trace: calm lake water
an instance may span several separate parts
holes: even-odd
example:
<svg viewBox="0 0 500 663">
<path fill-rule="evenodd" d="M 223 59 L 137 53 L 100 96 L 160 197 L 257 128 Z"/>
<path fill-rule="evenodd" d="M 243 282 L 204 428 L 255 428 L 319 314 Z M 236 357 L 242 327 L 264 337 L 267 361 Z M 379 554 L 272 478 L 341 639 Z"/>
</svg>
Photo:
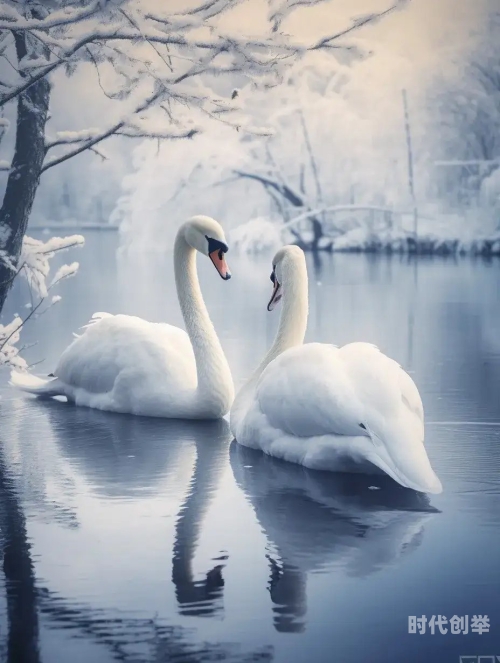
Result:
<svg viewBox="0 0 500 663">
<path fill-rule="evenodd" d="M 426 444 L 431 461 L 444 486 L 444 494 L 430 498 L 399 487 L 390 480 L 313 472 L 267 458 L 233 444 L 226 422 L 198 423 L 144 419 L 77 408 L 58 402 L 42 403 L 14 392 L 3 383 L 0 405 L 0 520 L 3 567 L 0 584 L 0 660 L 12 663 L 63 663 L 251 661 L 297 663 L 459 663 L 459 656 L 500 656 L 500 302 L 498 262 L 438 259 L 413 261 L 397 258 L 336 255 L 309 262 L 311 311 L 307 339 L 341 344 L 358 339 L 375 343 L 411 372 L 422 394 L 426 415 Z M 175 294 L 171 256 L 125 261 L 114 256 L 118 238 L 113 232 L 88 235 L 86 248 L 61 258 L 82 263 L 79 275 L 60 286 L 63 301 L 25 330 L 24 343 L 39 342 L 25 353 L 40 373 L 50 373 L 60 352 L 95 311 L 123 312 L 182 325 Z M 245 259 L 229 254 L 233 280 L 223 283 L 207 260 L 199 260 L 202 289 L 238 385 L 245 379 L 272 340 L 279 312 L 268 313 L 270 258 Z M 408 634 L 408 616 L 469 616 L 469 634 L 436 633 Z M 12 293 L 4 317 L 21 312 L 29 298 L 25 284 L 19 282 Z M 470 633 L 473 615 L 489 616 L 490 633 Z"/>
</svg>

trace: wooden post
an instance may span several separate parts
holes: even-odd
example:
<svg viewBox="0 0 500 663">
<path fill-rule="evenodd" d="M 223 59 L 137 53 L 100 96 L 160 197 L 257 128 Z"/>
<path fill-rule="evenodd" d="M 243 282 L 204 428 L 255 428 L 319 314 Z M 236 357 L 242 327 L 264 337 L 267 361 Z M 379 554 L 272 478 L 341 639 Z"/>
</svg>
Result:
<svg viewBox="0 0 500 663">
<path fill-rule="evenodd" d="M 413 218 L 414 220 L 413 229 L 416 240 L 418 236 L 418 212 L 414 187 L 414 179 L 413 158 L 411 136 L 409 114 L 408 109 L 407 94 L 404 88 L 402 92 L 405 123 L 408 159 L 408 178 L 409 186 L 413 207 Z"/>
</svg>

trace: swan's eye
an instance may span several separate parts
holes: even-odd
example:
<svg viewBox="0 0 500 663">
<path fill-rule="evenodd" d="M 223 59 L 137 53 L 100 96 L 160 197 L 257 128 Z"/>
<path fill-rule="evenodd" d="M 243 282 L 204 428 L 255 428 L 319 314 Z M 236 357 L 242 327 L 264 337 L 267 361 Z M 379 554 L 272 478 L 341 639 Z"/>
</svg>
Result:
<svg viewBox="0 0 500 663">
<path fill-rule="evenodd" d="M 359 425 L 362 429 L 367 430 L 365 425 L 362 423 L 359 424 Z"/>
<path fill-rule="evenodd" d="M 274 285 L 276 281 L 276 279 L 274 271 L 271 273 L 270 280 L 271 280 Z"/>
</svg>

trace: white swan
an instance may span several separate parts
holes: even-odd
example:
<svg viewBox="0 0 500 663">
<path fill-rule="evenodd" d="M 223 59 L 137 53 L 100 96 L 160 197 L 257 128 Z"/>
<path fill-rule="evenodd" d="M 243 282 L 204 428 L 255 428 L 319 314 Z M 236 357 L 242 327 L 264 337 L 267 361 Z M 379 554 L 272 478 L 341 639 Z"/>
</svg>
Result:
<svg viewBox="0 0 500 663">
<path fill-rule="evenodd" d="M 423 444 L 424 432 L 423 408 L 419 392 L 409 375 L 395 362 L 380 352 L 375 346 L 364 343 L 352 343 L 340 348 L 328 344 L 312 343 L 303 345 L 308 316 L 308 286 L 305 256 L 297 246 L 286 246 L 277 253 L 273 261 L 273 293 L 267 309 L 271 311 L 279 300 L 283 298 L 283 306 L 277 335 L 271 348 L 255 372 L 237 395 L 230 413 L 231 432 L 241 445 L 260 449 L 270 455 L 303 465 L 309 468 L 336 471 L 376 472 L 382 470 L 403 486 L 426 493 L 441 493 L 442 484 L 432 469 Z"/>
<path fill-rule="evenodd" d="M 209 256 L 223 279 L 230 279 L 230 274 L 224 256 L 228 249 L 223 230 L 217 222 L 209 217 L 197 216 L 181 226 L 176 237 L 174 249 L 174 264 L 177 293 L 187 332 L 168 324 L 148 322 L 138 317 L 124 315 L 96 314 L 83 333 L 62 353 L 52 378 L 48 380 L 15 371 L 11 376 L 11 385 L 42 397 L 64 396 L 76 404 L 104 410 L 148 416 L 186 419 L 216 419 L 228 412 L 234 397 L 234 387 L 228 364 L 204 303 L 197 276 L 195 250 Z"/>
</svg>

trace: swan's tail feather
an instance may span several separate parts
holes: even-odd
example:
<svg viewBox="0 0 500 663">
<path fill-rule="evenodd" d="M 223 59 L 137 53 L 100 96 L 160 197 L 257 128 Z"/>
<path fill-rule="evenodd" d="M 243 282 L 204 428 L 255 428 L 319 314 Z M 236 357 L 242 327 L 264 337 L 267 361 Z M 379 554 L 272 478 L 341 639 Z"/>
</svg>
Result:
<svg viewBox="0 0 500 663">
<path fill-rule="evenodd" d="M 368 429 L 373 443 L 373 456 L 368 459 L 402 485 L 420 492 L 435 494 L 441 493 L 443 489 L 441 482 L 435 473 L 432 467 L 423 443 L 423 436 L 420 421 L 410 417 L 409 415 L 390 421 L 386 421 L 384 426 L 378 430 Z"/>
<path fill-rule="evenodd" d="M 30 393 L 42 398 L 48 398 L 56 396 L 65 395 L 60 380 L 57 378 L 44 379 L 25 372 L 12 371 L 10 378 L 10 385 L 25 392 Z"/>
<path fill-rule="evenodd" d="M 106 312 L 97 312 L 93 314 L 91 318 L 87 324 L 82 326 L 80 329 L 85 329 L 95 324 L 101 320 L 107 318 L 114 317 L 113 314 L 110 314 Z"/>
</svg>

